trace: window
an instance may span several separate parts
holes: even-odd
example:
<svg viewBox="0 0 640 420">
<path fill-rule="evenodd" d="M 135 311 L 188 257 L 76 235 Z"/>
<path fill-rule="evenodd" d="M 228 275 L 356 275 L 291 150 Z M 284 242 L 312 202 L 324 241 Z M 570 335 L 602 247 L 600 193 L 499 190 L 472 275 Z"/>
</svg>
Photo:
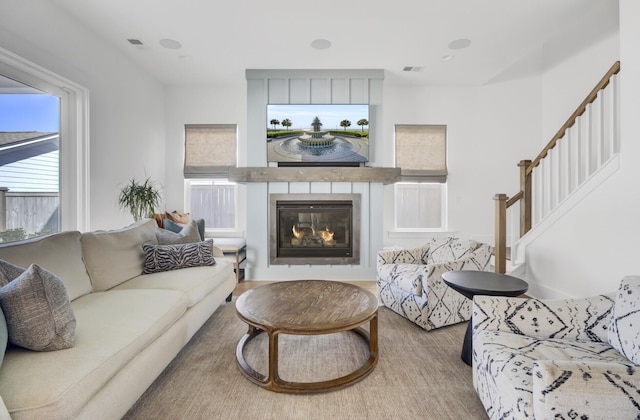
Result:
<svg viewBox="0 0 640 420">
<path fill-rule="evenodd" d="M 401 183 L 395 184 L 395 224 L 396 230 L 401 231 L 405 230 L 414 231 L 439 231 L 446 230 L 446 184 L 440 183 Z"/>
<path fill-rule="evenodd" d="M 395 217 L 395 229 L 399 231 L 441 231 L 446 230 L 447 217 L 446 182 L 447 178 L 446 153 L 446 125 L 395 125 L 395 149 L 396 167 L 401 168 L 401 182 L 396 184 L 394 189 Z"/>
<path fill-rule="evenodd" d="M 0 171 L 0 241 L 11 241 L 66 230 L 87 230 L 88 204 L 88 91 L 76 84 L 0 48 L 0 133 Z"/>
<path fill-rule="evenodd" d="M 187 124 L 185 128 L 185 160 L 184 169 L 186 200 L 185 206 L 194 218 L 201 218 L 205 220 L 205 226 L 207 230 L 220 231 L 233 231 L 237 230 L 238 189 L 236 184 L 228 182 L 228 169 L 236 166 L 237 126 L 232 124 Z"/>
<path fill-rule="evenodd" d="M 226 230 L 236 230 L 237 198 L 237 185 L 224 180 L 204 179 L 198 179 L 196 180 L 186 180 L 187 203 L 187 207 L 193 218 L 197 219 L 201 218 L 205 220 L 205 226 L 207 230 L 221 231 Z"/>
</svg>

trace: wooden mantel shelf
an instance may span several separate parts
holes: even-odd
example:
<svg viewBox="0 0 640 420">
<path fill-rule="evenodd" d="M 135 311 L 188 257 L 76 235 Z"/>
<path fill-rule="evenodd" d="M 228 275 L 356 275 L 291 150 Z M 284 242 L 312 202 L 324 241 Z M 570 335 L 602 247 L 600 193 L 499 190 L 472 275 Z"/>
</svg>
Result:
<svg viewBox="0 0 640 420">
<path fill-rule="evenodd" d="M 365 182 L 389 184 L 394 183 L 400 180 L 400 168 L 353 167 L 240 167 L 229 169 L 229 181 L 242 183 L 255 182 Z"/>
</svg>

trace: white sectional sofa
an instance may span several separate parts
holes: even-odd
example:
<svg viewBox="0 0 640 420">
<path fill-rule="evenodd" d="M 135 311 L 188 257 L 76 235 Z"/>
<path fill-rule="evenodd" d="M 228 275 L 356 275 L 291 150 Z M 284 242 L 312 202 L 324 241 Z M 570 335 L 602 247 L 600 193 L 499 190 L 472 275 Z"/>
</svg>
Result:
<svg viewBox="0 0 640 420">
<path fill-rule="evenodd" d="M 198 330 L 233 291 L 236 281 L 231 260 L 215 258 L 215 265 L 182 268 L 142 275 L 144 260 L 143 243 L 157 244 L 155 235 L 156 221 L 148 219 L 119 230 L 82 233 L 70 231 L 12 244 L 0 245 L 0 259 L 22 267 L 35 263 L 63 280 L 76 321 L 75 340 L 72 348 L 53 351 L 32 351 L 9 344 L 0 368 L 0 418 L 27 419 L 120 419 Z M 214 248 L 214 257 L 223 257 L 222 253 Z"/>
</svg>

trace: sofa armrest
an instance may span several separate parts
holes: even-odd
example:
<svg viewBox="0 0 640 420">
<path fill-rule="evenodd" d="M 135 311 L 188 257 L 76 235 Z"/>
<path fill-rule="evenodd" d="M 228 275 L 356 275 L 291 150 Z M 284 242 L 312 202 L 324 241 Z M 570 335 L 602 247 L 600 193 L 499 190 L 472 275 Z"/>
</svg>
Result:
<svg viewBox="0 0 640 420">
<path fill-rule="evenodd" d="M 224 254 L 222 250 L 216 246 L 214 244 L 213 249 L 213 256 L 219 258 L 223 258 L 224 256 Z"/>
<path fill-rule="evenodd" d="M 541 360 L 534 362 L 533 377 L 533 395 L 534 413 L 536 418 L 636 418 L 640 410 L 640 368 L 631 363 L 558 361 Z"/>
<path fill-rule="evenodd" d="M 474 296 L 472 317 L 474 330 L 488 330 L 505 332 L 541 338 L 553 338 L 586 341 L 607 342 L 607 330 L 611 317 L 615 295 L 610 294 L 578 299 L 552 300 L 545 300 L 529 298 L 513 298 L 490 296 Z"/>
</svg>

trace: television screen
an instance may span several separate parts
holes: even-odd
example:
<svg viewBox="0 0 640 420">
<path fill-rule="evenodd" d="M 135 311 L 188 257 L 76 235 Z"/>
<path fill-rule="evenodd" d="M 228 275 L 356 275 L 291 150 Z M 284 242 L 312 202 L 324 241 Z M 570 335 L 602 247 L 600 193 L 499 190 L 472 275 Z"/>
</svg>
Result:
<svg viewBox="0 0 640 420">
<path fill-rule="evenodd" d="M 324 104 L 320 105 L 308 104 L 267 104 L 266 134 L 267 140 L 267 162 L 290 163 L 350 163 L 367 162 L 369 157 L 369 104 Z"/>
</svg>

